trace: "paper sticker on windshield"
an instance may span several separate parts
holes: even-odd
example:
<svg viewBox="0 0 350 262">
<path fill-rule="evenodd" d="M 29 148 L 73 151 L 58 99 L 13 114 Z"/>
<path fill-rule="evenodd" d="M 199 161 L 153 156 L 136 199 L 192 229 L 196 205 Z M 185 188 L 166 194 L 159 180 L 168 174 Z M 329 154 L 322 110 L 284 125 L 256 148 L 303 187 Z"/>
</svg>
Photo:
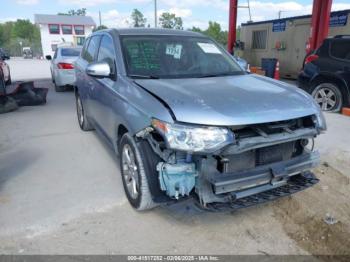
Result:
<svg viewBox="0 0 350 262">
<path fill-rule="evenodd" d="M 176 45 L 170 44 L 166 46 L 166 55 L 170 55 L 174 57 L 176 59 L 180 59 L 181 55 L 182 47 L 182 45 Z"/>
<path fill-rule="evenodd" d="M 210 43 L 197 43 L 200 48 L 206 53 L 219 54 L 221 54 L 221 52 L 214 44 Z"/>
</svg>

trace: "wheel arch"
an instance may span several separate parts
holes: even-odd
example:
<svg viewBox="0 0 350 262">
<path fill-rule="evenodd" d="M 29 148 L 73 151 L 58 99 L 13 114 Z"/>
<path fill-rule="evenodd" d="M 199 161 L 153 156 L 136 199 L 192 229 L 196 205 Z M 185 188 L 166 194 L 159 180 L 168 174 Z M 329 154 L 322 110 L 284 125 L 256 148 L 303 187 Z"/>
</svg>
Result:
<svg viewBox="0 0 350 262">
<path fill-rule="evenodd" d="M 342 94 L 343 102 L 344 102 L 343 106 L 349 106 L 350 104 L 350 93 L 349 88 L 345 81 L 336 75 L 334 74 L 324 73 L 323 73 L 316 75 L 311 81 L 311 83 L 313 87 L 311 91 L 312 92 L 317 85 L 322 83 L 329 82 L 336 84 Z"/>
<path fill-rule="evenodd" d="M 117 127 L 116 142 L 116 148 L 118 148 L 120 142 L 122 137 L 125 133 L 129 132 L 128 128 L 123 124 L 119 124 L 118 129 Z M 118 151 L 117 149 L 116 151 Z"/>
</svg>

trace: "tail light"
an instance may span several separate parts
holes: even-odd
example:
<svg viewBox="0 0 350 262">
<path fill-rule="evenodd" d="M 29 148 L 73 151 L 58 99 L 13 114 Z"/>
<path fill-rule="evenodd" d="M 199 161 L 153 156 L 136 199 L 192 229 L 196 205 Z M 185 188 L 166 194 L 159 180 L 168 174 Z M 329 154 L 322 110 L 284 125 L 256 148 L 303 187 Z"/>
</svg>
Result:
<svg viewBox="0 0 350 262">
<path fill-rule="evenodd" d="M 308 55 L 310 56 L 306 57 L 304 64 L 305 65 L 314 61 L 318 59 L 320 57 L 318 55 L 312 54 L 313 55 Z"/>
<path fill-rule="evenodd" d="M 58 63 L 58 65 L 57 65 L 59 69 L 74 69 L 74 68 L 73 64 L 67 63 Z"/>
</svg>

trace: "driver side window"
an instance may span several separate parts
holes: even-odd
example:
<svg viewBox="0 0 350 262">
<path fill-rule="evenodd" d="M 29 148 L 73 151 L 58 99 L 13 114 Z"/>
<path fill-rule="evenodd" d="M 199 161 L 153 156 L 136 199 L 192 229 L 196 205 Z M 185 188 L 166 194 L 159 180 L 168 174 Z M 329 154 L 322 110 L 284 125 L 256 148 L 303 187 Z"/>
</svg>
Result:
<svg viewBox="0 0 350 262">
<path fill-rule="evenodd" d="M 111 69 L 111 73 L 114 74 L 116 73 L 115 58 L 114 46 L 112 38 L 106 35 L 104 36 L 103 36 L 100 44 L 97 61 L 100 62 L 107 62 L 109 65 Z"/>
</svg>

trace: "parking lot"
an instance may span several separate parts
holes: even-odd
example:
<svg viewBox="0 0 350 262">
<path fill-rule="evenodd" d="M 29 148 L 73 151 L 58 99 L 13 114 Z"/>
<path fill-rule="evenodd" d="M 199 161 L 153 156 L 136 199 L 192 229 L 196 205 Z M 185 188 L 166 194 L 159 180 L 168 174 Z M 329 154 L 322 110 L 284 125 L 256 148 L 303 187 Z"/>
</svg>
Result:
<svg viewBox="0 0 350 262">
<path fill-rule="evenodd" d="M 119 169 L 118 158 L 94 132 L 81 132 L 76 119 L 74 93 L 70 91 L 56 94 L 51 81 L 48 61 L 13 59 L 9 62 L 13 80 L 36 79 L 36 85 L 50 88 L 46 106 L 23 107 L 14 112 L 0 115 L 0 253 L 5 254 L 162 254 L 168 253 L 183 254 L 350 254 L 350 146 L 349 142 L 350 118 L 339 114 L 327 114 L 328 132 L 317 139 L 315 147 L 321 151 L 322 165 L 314 171 L 321 181 L 315 187 L 274 202 L 230 213 L 211 213 L 200 211 L 188 201 L 174 206 L 162 207 L 146 212 L 138 212 L 132 209 L 125 197 Z M 328 215 L 337 220 L 333 225 L 324 221 Z"/>
</svg>

